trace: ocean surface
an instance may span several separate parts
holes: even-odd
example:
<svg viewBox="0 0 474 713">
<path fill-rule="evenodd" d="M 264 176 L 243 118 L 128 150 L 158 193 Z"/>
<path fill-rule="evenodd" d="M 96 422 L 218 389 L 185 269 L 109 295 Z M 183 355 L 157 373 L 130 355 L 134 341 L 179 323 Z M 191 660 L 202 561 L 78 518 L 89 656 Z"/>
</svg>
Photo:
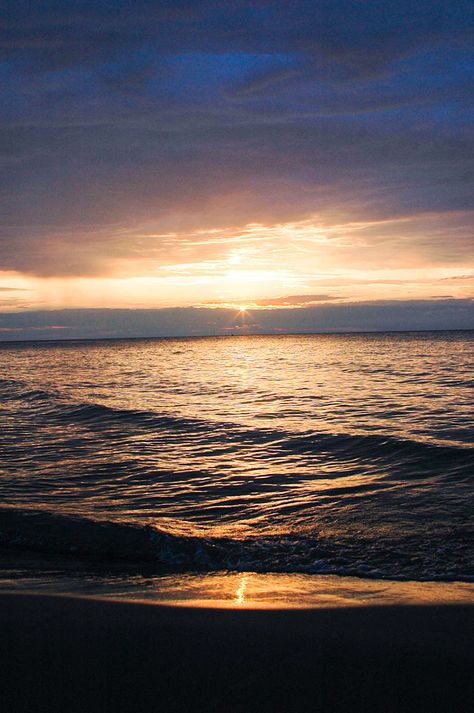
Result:
<svg viewBox="0 0 474 713">
<path fill-rule="evenodd" d="M 0 543 L 3 580 L 28 585 L 40 574 L 53 586 L 68 577 L 77 583 L 116 575 L 123 584 L 135 577 L 161 578 L 243 572 L 305 576 L 323 575 L 388 580 L 474 582 L 473 514 L 474 454 L 473 364 L 474 331 L 373 334 L 276 336 L 95 341 L 7 343 L 0 344 Z"/>
</svg>

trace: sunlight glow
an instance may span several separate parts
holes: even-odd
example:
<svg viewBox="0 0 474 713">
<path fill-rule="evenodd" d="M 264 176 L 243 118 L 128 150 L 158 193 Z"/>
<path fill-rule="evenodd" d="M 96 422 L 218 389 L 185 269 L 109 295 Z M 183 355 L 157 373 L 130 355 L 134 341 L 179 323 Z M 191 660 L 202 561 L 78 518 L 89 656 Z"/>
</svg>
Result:
<svg viewBox="0 0 474 713">
<path fill-rule="evenodd" d="M 235 600 L 236 604 L 241 605 L 245 603 L 245 590 L 247 585 L 247 581 L 248 577 L 245 575 L 243 575 L 240 582 L 239 586 L 236 591 Z"/>
<path fill-rule="evenodd" d="M 233 252 L 229 257 L 228 262 L 229 264 L 234 265 L 240 265 L 242 262 L 242 256 L 237 253 Z"/>
<path fill-rule="evenodd" d="M 189 232 L 169 233 L 131 234 L 130 239 L 147 237 L 147 251 L 119 258 L 107 264 L 107 272 L 94 274 L 32 275 L 0 270 L 0 306 L 3 311 L 73 308 L 154 308 L 189 306 L 227 308 L 243 313 L 260 309 L 290 308 L 297 309 L 310 303 L 435 298 L 468 299 L 474 297 L 474 267 L 471 260 L 461 259 L 444 264 L 438 254 L 426 255 L 420 248 L 428 233 L 441 244 L 447 222 L 438 214 L 382 220 L 344 221 L 337 215 L 325 218 L 321 215 L 297 222 L 262 224 L 255 223 Z M 417 248 L 395 261 L 393 246 L 400 238 L 401 231 L 408 231 Z M 166 241 L 166 253 L 153 249 L 154 241 Z"/>
</svg>

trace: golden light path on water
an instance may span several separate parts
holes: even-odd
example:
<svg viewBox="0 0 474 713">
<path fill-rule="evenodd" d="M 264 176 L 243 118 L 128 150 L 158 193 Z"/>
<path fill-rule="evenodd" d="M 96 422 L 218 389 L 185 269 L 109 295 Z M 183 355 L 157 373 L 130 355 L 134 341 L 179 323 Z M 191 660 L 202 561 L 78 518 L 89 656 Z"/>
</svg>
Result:
<svg viewBox="0 0 474 713">
<path fill-rule="evenodd" d="M 394 581 L 328 575 L 235 573 L 187 574 L 163 576 L 111 576 L 98 582 L 93 576 L 82 573 L 80 579 L 63 579 L 60 592 L 56 581 L 54 588 L 55 593 L 74 594 L 111 599 L 124 599 L 170 606 L 235 609 L 301 609 L 399 605 L 472 604 L 474 597 L 474 583 L 452 582 Z M 4 592 L 19 589 L 49 592 L 54 582 L 46 577 L 18 578 L 0 577 L 0 587 Z"/>
<path fill-rule="evenodd" d="M 157 590 L 150 589 L 145 599 L 160 603 L 181 606 L 246 609 L 314 608 L 360 606 L 416 604 L 472 603 L 474 596 L 474 584 L 457 582 L 398 582 L 382 580 L 365 580 L 357 578 L 326 575 L 320 576 L 297 574 L 222 573 L 218 574 L 157 579 Z M 142 599 L 143 590 L 137 596 Z"/>
<path fill-rule="evenodd" d="M 116 343 L 41 344 L 9 347 L 0 351 L 3 422 L 0 437 L 5 451 L 1 540 L 70 558 L 70 554 L 130 563 L 138 568 L 118 579 L 90 577 L 90 593 L 202 602 L 226 606 L 320 606 L 319 602 L 355 601 L 370 601 L 374 585 L 384 597 L 412 595 L 402 584 L 359 584 L 334 591 L 328 575 L 380 579 L 472 582 L 470 487 L 474 454 L 469 440 L 472 426 L 471 374 L 472 334 L 416 334 L 405 335 L 338 335 L 125 341 Z M 433 596 L 448 595 L 457 585 L 442 585 Z M 143 567 L 149 576 L 133 577 Z M 83 589 L 82 578 L 72 587 Z M 215 572 L 206 577 L 192 573 Z"/>
</svg>

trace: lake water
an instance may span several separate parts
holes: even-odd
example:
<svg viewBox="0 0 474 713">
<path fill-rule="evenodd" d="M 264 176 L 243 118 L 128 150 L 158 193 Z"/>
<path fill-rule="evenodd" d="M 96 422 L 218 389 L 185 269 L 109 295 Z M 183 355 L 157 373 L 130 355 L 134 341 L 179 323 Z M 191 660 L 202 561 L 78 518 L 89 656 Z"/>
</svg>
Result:
<svg viewBox="0 0 474 713">
<path fill-rule="evenodd" d="M 389 580 L 437 580 L 467 582 L 474 580 L 472 525 L 474 468 L 473 383 L 472 361 L 474 332 L 274 336 L 70 342 L 5 343 L 0 346 L 0 494 L 0 541 L 6 580 L 28 581 L 40 571 L 54 589 L 66 570 L 78 572 L 87 565 L 98 581 L 119 570 L 121 576 L 161 577 L 243 572 L 306 576 L 324 575 Z"/>
</svg>

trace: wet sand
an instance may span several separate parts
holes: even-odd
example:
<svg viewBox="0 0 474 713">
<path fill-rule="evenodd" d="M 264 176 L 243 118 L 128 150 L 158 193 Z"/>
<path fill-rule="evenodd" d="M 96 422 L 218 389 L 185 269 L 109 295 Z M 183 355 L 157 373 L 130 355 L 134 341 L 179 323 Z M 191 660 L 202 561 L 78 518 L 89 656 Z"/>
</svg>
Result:
<svg viewBox="0 0 474 713">
<path fill-rule="evenodd" d="M 2 684 L 0 693 L 2 713 L 87 713 L 161 711 L 243 712 L 256 711 L 333 711 L 390 713 L 396 711 L 463 713 L 472 710 L 474 657 L 473 644 L 474 607 L 468 605 L 367 607 L 307 610 L 236 610 L 170 607 L 142 603 L 61 596 L 56 595 L 0 594 L 1 655 Z"/>
</svg>

